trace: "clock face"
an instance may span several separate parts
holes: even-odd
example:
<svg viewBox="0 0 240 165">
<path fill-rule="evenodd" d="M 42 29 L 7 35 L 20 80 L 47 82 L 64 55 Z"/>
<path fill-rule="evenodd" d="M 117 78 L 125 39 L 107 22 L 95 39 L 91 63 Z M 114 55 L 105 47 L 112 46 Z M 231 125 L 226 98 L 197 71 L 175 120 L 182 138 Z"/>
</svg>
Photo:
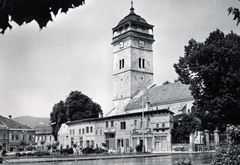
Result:
<svg viewBox="0 0 240 165">
<path fill-rule="evenodd" d="M 139 41 L 139 47 L 144 47 L 145 45 L 144 41 L 140 40 Z"/>
<path fill-rule="evenodd" d="M 122 40 L 119 44 L 119 47 L 120 49 L 124 47 L 124 44 Z"/>
</svg>

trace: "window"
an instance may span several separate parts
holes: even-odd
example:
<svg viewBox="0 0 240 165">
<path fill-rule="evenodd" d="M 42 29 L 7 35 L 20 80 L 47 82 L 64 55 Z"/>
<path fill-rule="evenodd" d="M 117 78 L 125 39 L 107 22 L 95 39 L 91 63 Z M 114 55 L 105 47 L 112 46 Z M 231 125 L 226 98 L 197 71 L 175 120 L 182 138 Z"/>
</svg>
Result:
<svg viewBox="0 0 240 165">
<path fill-rule="evenodd" d="M 32 137 L 33 136 L 29 135 L 29 141 L 33 140 L 32 139 Z"/>
<path fill-rule="evenodd" d="M 73 128 L 73 136 L 75 134 L 75 130 Z"/>
<path fill-rule="evenodd" d="M 142 59 L 142 68 L 145 68 L 145 59 Z"/>
<path fill-rule="evenodd" d="M 121 122 L 120 125 L 121 123 L 120 127 L 121 125 L 121 129 L 126 129 L 126 122 Z"/>
<path fill-rule="evenodd" d="M 164 128 L 165 127 L 165 123 L 162 123 L 162 127 Z"/>
<path fill-rule="evenodd" d="M 114 121 L 112 119 L 111 123 L 111 127 L 114 127 Z"/>
<path fill-rule="evenodd" d="M 51 141 L 52 136 L 50 135 L 49 139 L 50 138 L 49 142 L 50 141 Z"/>
<path fill-rule="evenodd" d="M 136 130 L 137 126 L 137 120 L 134 120 L 134 127 Z"/>
<path fill-rule="evenodd" d="M 156 128 L 159 128 L 159 124 L 156 124 Z"/>
<path fill-rule="evenodd" d="M 70 136 L 72 134 L 72 130 L 70 128 Z"/>
<path fill-rule="evenodd" d="M 23 140 L 25 140 L 25 135 L 23 135 Z"/>
<path fill-rule="evenodd" d="M 100 129 L 100 135 L 102 135 L 102 129 Z"/>
<path fill-rule="evenodd" d="M 143 121 L 141 117 L 140 125 L 140 129 L 142 129 L 143 125 Z"/>
<path fill-rule="evenodd" d="M 84 134 L 84 127 L 82 130 L 82 134 Z"/>
<path fill-rule="evenodd" d="M 139 62 L 139 68 L 145 68 L 145 59 L 139 58 L 138 64 Z"/>
<path fill-rule="evenodd" d="M 98 131 L 96 129 L 95 134 L 98 135 Z"/>
<path fill-rule="evenodd" d="M 91 125 L 90 130 L 91 134 L 92 133 L 93 129 Z"/>
<path fill-rule="evenodd" d="M 89 127 L 86 127 L 86 133 L 89 133 Z"/>
<path fill-rule="evenodd" d="M 81 129 L 79 129 L 79 136 L 81 133 Z"/>
<path fill-rule="evenodd" d="M 14 135 L 12 135 L 12 140 L 14 140 Z"/>
<path fill-rule="evenodd" d="M 120 59 L 122 60 L 119 60 L 119 69 L 125 68 L 124 67 L 124 59 Z"/>
<path fill-rule="evenodd" d="M 147 121 L 147 128 L 151 127 L 150 126 L 150 118 L 148 116 Z"/>
<path fill-rule="evenodd" d="M 18 135 L 16 135 L 16 140 L 18 140 Z"/>
<path fill-rule="evenodd" d="M 106 121 L 106 128 L 108 128 L 108 121 Z"/>
</svg>

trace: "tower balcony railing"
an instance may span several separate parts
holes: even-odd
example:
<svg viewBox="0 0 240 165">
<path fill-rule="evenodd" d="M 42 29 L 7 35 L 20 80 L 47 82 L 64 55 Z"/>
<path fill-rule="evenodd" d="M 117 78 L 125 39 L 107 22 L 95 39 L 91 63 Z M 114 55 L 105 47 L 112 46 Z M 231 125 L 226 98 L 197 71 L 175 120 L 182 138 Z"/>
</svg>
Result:
<svg viewBox="0 0 240 165">
<path fill-rule="evenodd" d="M 128 31 L 114 37 L 113 38 L 113 43 L 122 39 L 128 36 L 132 36 L 141 37 L 146 39 L 153 40 L 154 42 L 153 35 L 149 34 L 136 31 L 131 30 L 129 31 Z"/>
</svg>

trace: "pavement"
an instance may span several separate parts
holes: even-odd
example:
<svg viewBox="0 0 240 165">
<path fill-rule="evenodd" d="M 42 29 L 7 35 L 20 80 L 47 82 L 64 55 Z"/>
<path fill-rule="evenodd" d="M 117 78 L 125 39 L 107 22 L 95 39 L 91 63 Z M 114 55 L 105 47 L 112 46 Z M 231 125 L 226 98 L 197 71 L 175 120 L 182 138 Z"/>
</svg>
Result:
<svg viewBox="0 0 240 165">
<path fill-rule="evenodd" d="M 6 164 L 26 163 L 47 162 L 54 162 L 73 161 L 79 161 L 94 160 L 113 159 L 120 159 L 131 158 L 148 157 L 152 157 L 167 156 L 173 154 L 187 154 L 192 153 L 190 154 L 203 153 L 211 153 L 216 151 L 198 152 L 180 151 L 162 151 L 160 152 L 151 153 L 141 154 L 128 154 L 130 155 L 124 154 L 125 155 L 119 154 L 115 154 L 101 155 L 103 154 L 95 155 L 91 155 L 91 154 L 84 156 L 86 155 L 79 155 L 79 158 L 77 155 L 73 155 L 69 157 L 69 155 L 66 157 L 42 157 L 30 157 L 12 158 L 4 158 L 3 156 L 3 163 Z"/>
</svg>

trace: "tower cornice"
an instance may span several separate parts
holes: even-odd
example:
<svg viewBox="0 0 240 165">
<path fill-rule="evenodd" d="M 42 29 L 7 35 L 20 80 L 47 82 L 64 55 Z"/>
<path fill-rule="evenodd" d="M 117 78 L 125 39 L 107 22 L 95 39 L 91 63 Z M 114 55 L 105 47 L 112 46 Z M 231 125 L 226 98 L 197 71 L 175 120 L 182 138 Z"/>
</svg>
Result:
<svg viewBox="0 0 240 165">
<path fill-rule="evenodd" d="M 124 71 L 113 74 L 113 76 L 117 75 L 128 72 L 135 72 L 148 74 L 153 75 L 153 73 L 151 72 L 145 71 L 141 71 L 134 69 L 127 69 L 129 70 L 124 70 Z"/>
<path fill-rule="evenodd" d="M 140 32 L 134 30 L 130 30 L 128 31 L 123 33 L 117 36 L 113 37 L 112 41 L 113 40 L 112 44 L 116 43 L 114 42 L 118 42 L 118 41 L 128 37 L 135 37 L 140 38 L 146 40 L 152 41 L 153 42 L 155 41 L 152 34 L 148 34 Z"/>
</svg>

